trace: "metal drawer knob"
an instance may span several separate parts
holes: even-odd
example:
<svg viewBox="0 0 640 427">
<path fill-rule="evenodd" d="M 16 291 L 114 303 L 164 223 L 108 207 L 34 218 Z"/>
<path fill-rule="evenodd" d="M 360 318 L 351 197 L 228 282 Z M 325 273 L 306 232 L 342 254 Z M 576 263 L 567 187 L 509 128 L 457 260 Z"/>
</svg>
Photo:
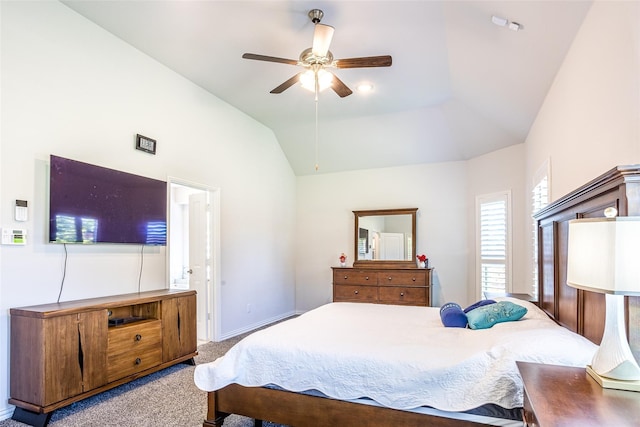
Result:
<svg viewBox="0 0 640 427">
<path fill-rule="evenodd" d="M 344 278 L 346 281 L 348 278 L 348 276 L 345 275 Z"/>
<path fill-rule="evenodd" d="M 136 341 L 140 341 L 142 338 L 143 337 L 139 334 L 136 334 L 135 339 Z"/>
<path fill-rule="evenodd" d="M 356 290 L 355 289 L 354 294 L 358 294 L 359 292 L 360 291 Z"/>
<path fill-rule="evenodd" d="M 393 279 L 392 278 L 390 275 L 388 278 L 389 281 Z"/>
<path fill-rule="evenodd" d="M 412 279 L 415 283 L 416 279 L 414 276 Z"/>
<path fill-rule="evenodd" d="M 140 358 L 136 358 L 135 361 L 135 365 L 137 365 L 141 364 L 141 360 Z"/>
<path fill-rule="evenodd" d="M 402 298 L 404 296 L 404 292 L 401 292 L 400 295 Z"/>
<path fill-rule="evenodd" d="M 366 275 L 365 280 L 369 280 L 369 276 L 367 276 Z"/>
</svg>

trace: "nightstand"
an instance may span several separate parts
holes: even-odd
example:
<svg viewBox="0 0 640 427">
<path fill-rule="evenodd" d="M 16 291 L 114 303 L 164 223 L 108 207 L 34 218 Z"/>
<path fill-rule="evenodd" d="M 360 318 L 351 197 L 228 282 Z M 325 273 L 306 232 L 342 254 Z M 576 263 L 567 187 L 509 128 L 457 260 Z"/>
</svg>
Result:
<svg viewBox="0 0 640 427">
<path fill-rule="evenodd" d="M 516 362 L 524 383 L 524 408 L 523 417 L 526 426 L 533 427 L 574 426 L 592 426 L 596 427 L 611 426 L 621 427 L 626 426 L 637 426 L 640 418 L 640 393 L 601 388 L 599 384 L 588 375 L 585 368 L 580 368 L 522 362 Z"/>
</svg>

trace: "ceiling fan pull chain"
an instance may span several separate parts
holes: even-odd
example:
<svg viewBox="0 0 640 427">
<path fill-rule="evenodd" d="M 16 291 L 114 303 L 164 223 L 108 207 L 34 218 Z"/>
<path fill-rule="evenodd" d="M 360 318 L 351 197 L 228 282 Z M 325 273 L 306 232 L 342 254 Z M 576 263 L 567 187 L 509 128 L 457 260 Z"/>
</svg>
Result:
<svg viewBox="0 0 640 427">
<path fill-rule="evenodd" d="M 318 90 L 317 75 L 316 78 L 316 88 L 315 109 L 315 167 L 316 173 L 319 169 L 318 158 L 318 93 L 317 95 Z"/>
</svg>

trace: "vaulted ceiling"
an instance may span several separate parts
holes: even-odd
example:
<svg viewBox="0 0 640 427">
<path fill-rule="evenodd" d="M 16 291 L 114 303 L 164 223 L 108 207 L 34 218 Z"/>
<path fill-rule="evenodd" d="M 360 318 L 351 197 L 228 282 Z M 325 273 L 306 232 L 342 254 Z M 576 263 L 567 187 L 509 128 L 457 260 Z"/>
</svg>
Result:
<svg viewBox="0 0 640 427">
<path fill-rule="evenodd" d="M 203 1 L 63 0 L 67 6 L 198 85 L 272 129 L 296 175 L 301 175 L 469 159 L 502 148 L 523 142 L 563 60 L 592 2 L 588 1 L 418 1 L 295 1 L 273 0 L 245 1 Z M 317 153 L 316 148 L 316 106 L 314 94 L 296 85 L 277 95 L 268 92 L 301 70 L 298 66 L 242 59 L 246 52 L 297 60 L 300 53 L 312 44 L 314 25 L 306 14 L 315 7 L 324 11 L 322 23 L 336 27 L 330 49 L 336 59 L 390 54 L 393 58 L 392 67 L 340 69 L 333 71 L 355 93 L 342 99 L 330 90 L 321 92 L 318 101 Z M 520 24 L 519 32 L 492 23 L 492 15 Z M 371 82 L 374 91 L 365 93 L 355 90 L 360 82 Z M 316 155 L 320 169 L 315 171 Z"/>
</svg>

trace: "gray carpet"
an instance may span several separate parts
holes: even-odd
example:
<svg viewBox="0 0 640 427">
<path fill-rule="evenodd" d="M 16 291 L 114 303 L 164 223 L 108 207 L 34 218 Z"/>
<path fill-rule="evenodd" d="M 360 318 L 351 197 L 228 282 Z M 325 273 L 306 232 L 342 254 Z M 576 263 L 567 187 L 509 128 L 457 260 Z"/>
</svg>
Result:
<svg viewBox="0 0 640 427">
<path fill-rule="evenodd" d="M 84 427 L 88 426 L 139 427 L 200 427 L 206 415 L 206 393 L 196 387 L 193 381 L 194 366 L 179 364 L 166 369 L 55 411 L 48 426 L 53 427 Z M 241 336 L 217 343 L 207 343 L 198 347 L 199 355 L 195 358 L 196 364 L 212 361 L 226 353 L 229 348 L 245 336 Z M 245 417 L 231 415 L 224 422 L 224 427 L 253 427 L 253 420 Z M 0 427 L 25 427 L 25 424 L 8 419 L 0 422 Z M 265 422 L 264 427 L 275 427 L 279 425 Z"/>
</svg>

